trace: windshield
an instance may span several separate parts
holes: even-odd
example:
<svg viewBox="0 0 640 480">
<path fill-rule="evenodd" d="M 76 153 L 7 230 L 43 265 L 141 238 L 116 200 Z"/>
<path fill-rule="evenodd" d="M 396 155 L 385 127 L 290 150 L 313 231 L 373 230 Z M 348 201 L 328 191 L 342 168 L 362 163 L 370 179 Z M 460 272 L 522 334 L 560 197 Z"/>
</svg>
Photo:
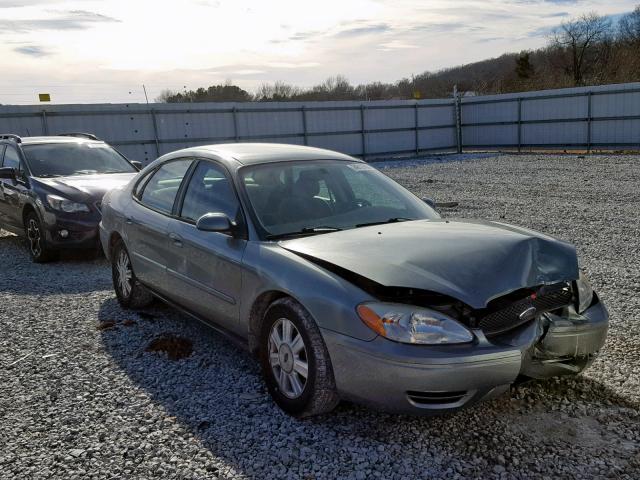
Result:
<svg viewBox="0 0 640 480">
<path fill-rule="evenodd" d="M 255 215 L 267 238 L 273 238 L 318 233 L 399 221 L 440 218 L 435 211 L 408 191 L 368 164 L 356 162 L 332 161 L 270 163 L 246 168 L 241 171 L 241 179 Z"/>
<path fill-rule="evenodd" d="M 107 144 L 86 142 L 58 143 L 24 145 L 23 149 L 27 162 L 32 174 L 37 177 L 66 176 L 114 173 L 136 172 L 135 168 L 121 155 Z"/>
</svg>

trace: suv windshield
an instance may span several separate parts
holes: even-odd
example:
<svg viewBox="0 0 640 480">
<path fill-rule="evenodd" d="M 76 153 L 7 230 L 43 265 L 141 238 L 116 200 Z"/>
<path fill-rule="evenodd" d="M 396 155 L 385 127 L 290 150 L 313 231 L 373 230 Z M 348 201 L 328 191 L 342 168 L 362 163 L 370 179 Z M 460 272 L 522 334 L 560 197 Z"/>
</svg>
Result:
<svg viewBox="0 0 640 480">
<path fill-rule="evenodd" d="M 315 234 L 370 225 L 402 221 L 439 218 L 438 214 L 422 201 L 376 169 L 365 163 L 338 161 L 296 162 L 271 163 L 243 169 L 241 173 L 242 181 L 253 210 L 266 238 L 274 239 L 290 236 Z"/>
<path fill-rule="evenodd" d="M 23 151 L 32 174 L 37 177 L 85 175 L 95 174 L 136 172 L 135 168 L 120 154 L 111 147 L 105 143 L 81 142 L 71 142 L 67 143 L 58 143 L 23 145 Z"/>
</svg>

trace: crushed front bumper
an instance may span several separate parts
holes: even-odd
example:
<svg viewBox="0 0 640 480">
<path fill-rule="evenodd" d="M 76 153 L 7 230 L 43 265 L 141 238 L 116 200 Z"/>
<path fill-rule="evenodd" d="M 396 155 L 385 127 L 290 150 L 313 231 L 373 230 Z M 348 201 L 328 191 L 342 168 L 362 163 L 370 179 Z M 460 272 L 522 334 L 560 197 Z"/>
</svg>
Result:
<svg viewBox="0 0 640 480">
<path fill-rule="evenodd" d="M 571 314 L 563 317 L 545 313 L 538 320 L 502 336 L 488 340 L 480 330 L 475 330 L 476 339 L 472 344 L 432 346 L 402 344 L 378 337 L 371 341 L 362 341 L 326 330 L 322 331 L 331 359 L 338 390 L 342 398 L 369 405 L 382 410 L 402 413 L 435 414 L 453 411 L 492 397 L 506 391 L 519 377 L 544 378 L 565 374 L 575 374 L 587 367 L 604 343 L 608 326 L 608 313 L 603 304 L 597 300 L 583 315 Z"/>
</svg>

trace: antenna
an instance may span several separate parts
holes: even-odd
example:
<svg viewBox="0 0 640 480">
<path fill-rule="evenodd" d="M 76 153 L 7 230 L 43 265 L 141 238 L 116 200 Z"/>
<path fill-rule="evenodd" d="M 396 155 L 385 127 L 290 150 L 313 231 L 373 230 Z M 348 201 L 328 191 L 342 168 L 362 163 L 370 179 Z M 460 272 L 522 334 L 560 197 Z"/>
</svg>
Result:
<svg viewBox="0 0 640 480">
<path fill-rule="evenodd" d="M 146 102 L 148 106 L 149 102 L 146 89 L 145 85 L 144 84 L 142 85 L 146 101 Z"/>
</svg>

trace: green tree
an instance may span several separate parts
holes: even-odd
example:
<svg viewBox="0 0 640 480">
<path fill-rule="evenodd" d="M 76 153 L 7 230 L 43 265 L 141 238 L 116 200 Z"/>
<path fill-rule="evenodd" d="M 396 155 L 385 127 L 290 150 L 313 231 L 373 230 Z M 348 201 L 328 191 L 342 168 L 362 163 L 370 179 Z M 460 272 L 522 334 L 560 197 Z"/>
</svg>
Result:
<svg viewBox="0 0 640 480">
<path fill-rule="evenodd" d="M 530 52 L 522 52 L 515 60 L 516 65 L 515 68 L 515 72 L 519 79 L 529 79 L 533 77 L 535 72 L 532 64 L 531 63 L 531 58 Z"/>
</svg>

